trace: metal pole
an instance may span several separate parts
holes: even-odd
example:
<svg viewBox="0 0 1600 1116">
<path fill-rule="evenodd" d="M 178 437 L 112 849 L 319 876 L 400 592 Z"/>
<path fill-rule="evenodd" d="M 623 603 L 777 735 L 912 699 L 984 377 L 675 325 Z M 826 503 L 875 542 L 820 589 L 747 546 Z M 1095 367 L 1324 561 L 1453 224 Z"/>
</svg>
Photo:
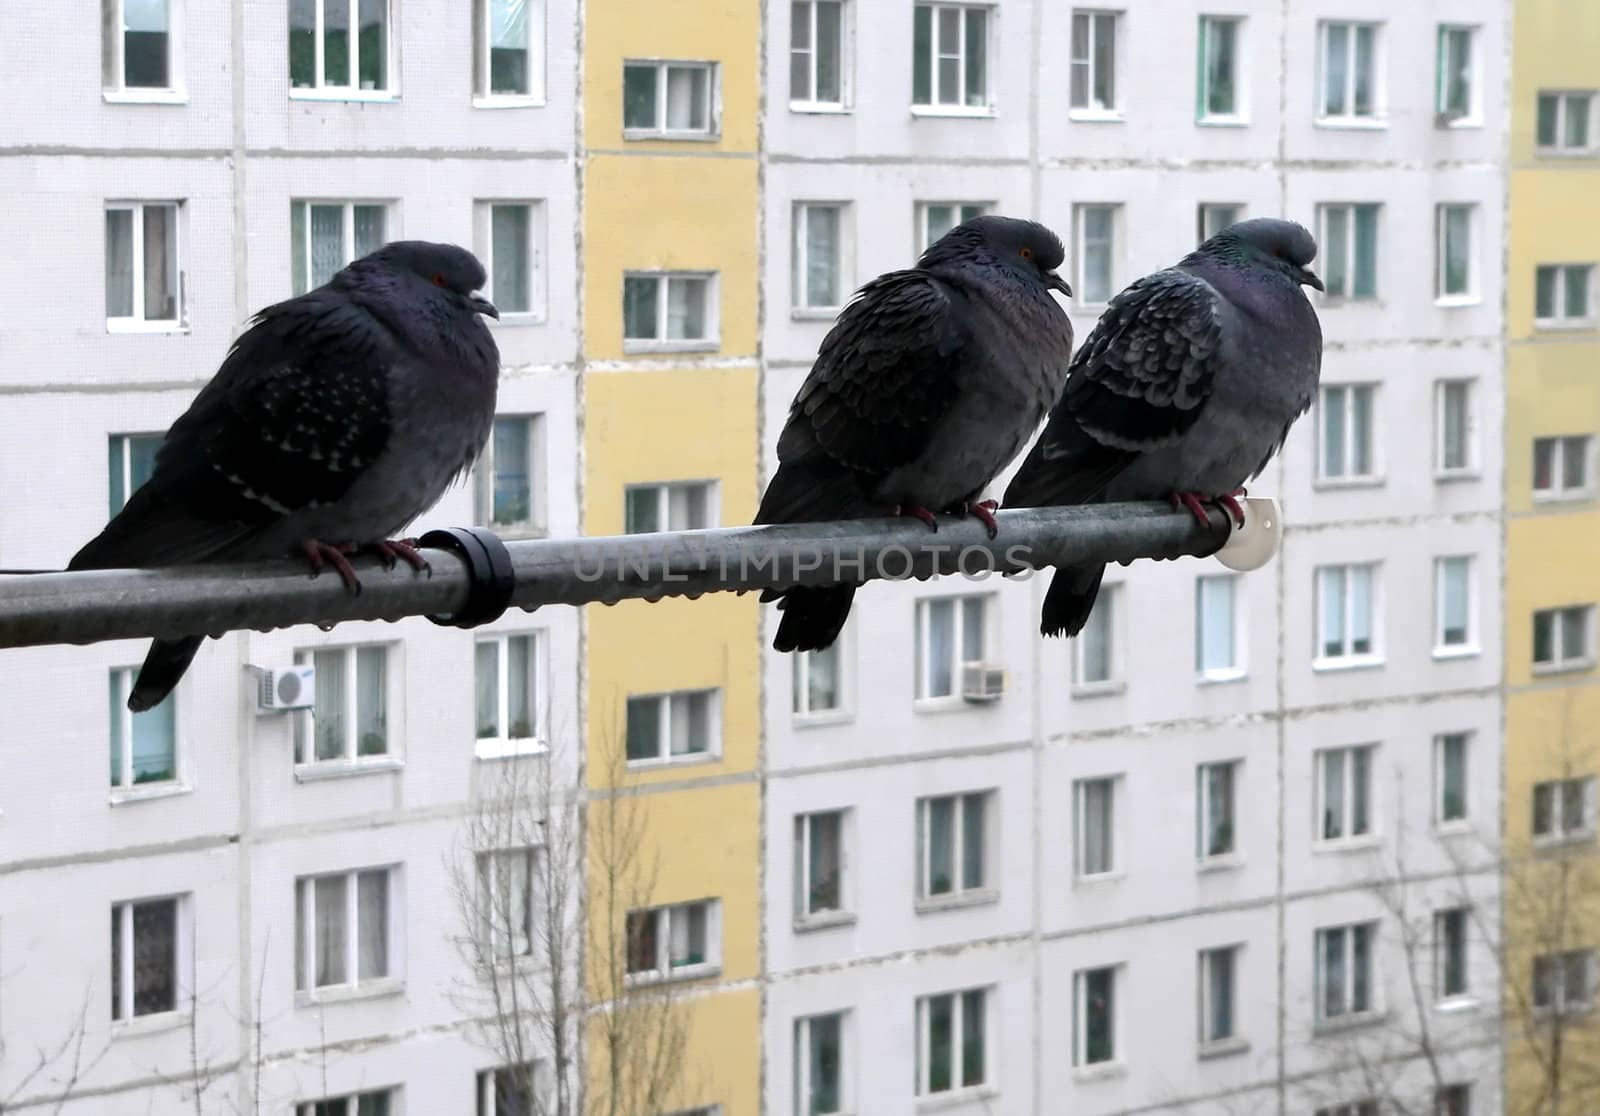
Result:
<svg viewBox="0 0 1600 1116">
<path fill-rule="evenodd" d="M 528 610 L 551 604 L 577 605 L 734 591 L 951 574 L 1012 573 L 1055 565 L 1203 556 L 1216 552 L 1230 534 L 1225 515 L 1213 510 L 1209 527 L 1163 505 L 1126 504 L 1002 511 L 998 537 L 991 542 L 978 520 L 941 517 L 937 533 L 913 519 L 868 520 L 583 538 L 507 541 L 516 579 L 510 604 Z M 0 576 L 0 648 L 132 638 L 219 634 L 236 629 L 270 630 L 293 625 L 451 614 L 467 601 L 470 577 L 465 562 L 452 552 L 430 549 L 431 575 L 415 573 L 403 564 L 392 571 L 367 558 L 356 562 L 364 591 L 352 597 L 331 571 L 314 580 L 293 560 L 133 571 L 98 571 Z"/>
</svg>

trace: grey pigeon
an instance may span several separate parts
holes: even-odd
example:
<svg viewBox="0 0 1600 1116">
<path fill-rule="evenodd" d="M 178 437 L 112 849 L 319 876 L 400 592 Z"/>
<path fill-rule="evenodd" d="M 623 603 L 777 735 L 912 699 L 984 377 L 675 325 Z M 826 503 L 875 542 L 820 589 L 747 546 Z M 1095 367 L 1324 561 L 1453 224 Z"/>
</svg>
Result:
<svg viewBox="0 0 1600 1116">
<path fill-rule="evenodd" d="M 1065 257 L 1061 242 L 1048 228 L 1031 221 L 984 215 L 956 227 L 926 250 L 916 268 L 886 273 L 862 287 L 825 337 L 811 371 L 797 393 L 777 446 L 779 467 L 764 494 L 754 523 L 767 524 L 910 514 L 938 530 L 932 509 L 978 516 L 994 536 L 993 502 L 973 504 L 985 486 L 1020 451 L 1054 401 L 1065 378 L 1072 347 L 1071 323 L 1050 292 L 1072 293 L 1056 272 Z M 849 614 L 855 584 L 765 591 L 762 600 L 779 599 L 783 614 L 774 642 L 778 651 L 818 650 L 833 644 Z"/>
<path fill-rule="evenodd" d="M 1175 266 L 1137 280 L 1113 299 L 1072 362 L 1070 377 L 1040 438 L 1009 485 L 1003 502 L 1006 507 L 1063 505 L 1167 498 L 1207 522 L 1203 500 L 1214 500 L 1242 523 L 1236 499 L 1283 445 L 1291 425 L 1313 402 L 1319 379 L 1323 343 L 1318 318 L 1300 286 L 1324 287 L 1308 266 L 1316 256 L 1316 242 L 1305 228 L 1288 220 L 1261 218 L 1238 223 L 1213 236 Z M 1090 615 L 1105 567 L 1095 566 L 1057 569 L 1042 607 L 1041 630 L 1044 635 L 1077 635 Z"/>
<path fill-rule="evenodd" d="M 74 555 L 68 569 L 136 568 L 304 554 L 315 576 L 330 563 L 353 593 L 360 587 L 346 556 L 361 548 L 376 550 L 391 568 L 398 558 L 421 570 L 427 565 L 410 543 L 389 540 L 474 463 L 491 429 L 498 382 L 499 351 L 480 314 L 499 316 L 492 304 L 472 293 L 485 284 L 485 269 L 471 253 L 452 245 L 413 241 L 392 243 L 342 269 L 325 286 L 262 310 L 185 413 L 170 428 L 157 454 L 152 475 L 99 535 Z M 199 637 L 154 641 L 127 702 L 135 713 L 155 706 L 175 687 L 203 640 Z"/>
</svg>

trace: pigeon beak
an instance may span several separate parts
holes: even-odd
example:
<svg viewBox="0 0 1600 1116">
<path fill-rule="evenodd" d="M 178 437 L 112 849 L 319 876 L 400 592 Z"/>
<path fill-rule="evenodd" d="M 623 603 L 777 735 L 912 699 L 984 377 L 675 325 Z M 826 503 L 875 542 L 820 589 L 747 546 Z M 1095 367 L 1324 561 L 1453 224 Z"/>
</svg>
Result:
<svg viewBox="0 0 1600 1116">
<path fill-rule="evenodd" d="M 1325 292 L 1324 283 L 1316 274 L 1307 268 L 1300 268 L 1297 278 L 1300 283 L 1311 287 L 1320 292 Z"/>
<path fill-rule="evenodd" d="M 498 310 L 491 302 L 479 295 L 468 296 L 468 305 L 474 312 L 492 317 L 498 320 L 500 316 Z"/>
<path fill-rule="evenodd" d="M 1069 298 L 1073 297 L 1073 292 L 1069 284 L 1053 271 L 1045 272 L 1045 279 L 1047 287 L 1062 293 Z"/>
</svg>

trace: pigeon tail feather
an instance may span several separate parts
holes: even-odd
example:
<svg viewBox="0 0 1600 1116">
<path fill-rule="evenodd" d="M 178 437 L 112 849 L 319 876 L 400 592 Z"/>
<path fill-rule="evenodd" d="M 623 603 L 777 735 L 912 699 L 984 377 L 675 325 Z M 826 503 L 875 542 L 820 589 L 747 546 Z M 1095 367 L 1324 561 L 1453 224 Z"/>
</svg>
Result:
<svg viewBox="0 0 1600 1116">
<path fill-rule="evenodd" d="M 1042 635 L 1074 637 L 1079 635 L 1089 618 L 1103 579 L 1105 565 L 1089 567 L 1059 567 L 1054 574 L 1042 606 L 1040 631 Z"/>
<path fill-rule="evenodd" d="M 773 645 L 778 652 L 814 651 L 826 649 L 836 641 L 848 617 L 856 588 L 853 584 L 822 587 L 800 587 L 788 590 L 778 605 L 782 615 Z"/>
<path fill-rule="evenodd" d="M 127 703 L 129 709 L 135 713 L 144 712 L 156 706 L 172 692 L 194 658 L 203 640 L 203 636 L 189 636 L 176 640 L 157 640 L 153 642 L 130 693 Z"/>
</svg>

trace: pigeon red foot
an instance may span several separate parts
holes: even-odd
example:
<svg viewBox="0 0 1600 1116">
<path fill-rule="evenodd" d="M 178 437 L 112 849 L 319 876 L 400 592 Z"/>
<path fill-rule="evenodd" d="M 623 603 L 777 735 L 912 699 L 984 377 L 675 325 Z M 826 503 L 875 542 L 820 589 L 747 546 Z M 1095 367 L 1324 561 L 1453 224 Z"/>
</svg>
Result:
<svg viewBox="0 0 1600 1116">
<path fill-rule="evenodd" d="M 379 556 L 386 569 L 393 570 L 399 560 L 404 560 L 415 572 L 427 572 L 431 577 L 431 564 L 420 552 L 418 538 L 383 540 L 370 544 L 368 548 Z"/>
<path fill-rule="evenodd" d="M 1207 498 L 1204 494 L 1196 492 L 1174 492 L 1168 494 L 1168 501 L 1175 510 L 1181 506 L 1187 508 L 1200 525 L 1208 526 L 1210 522 L 1208 512 L 1203 503 Z M 1245 515 L 1242 507 L 1238 502 L 1238 498 L 1246 495 L 1246 490 L 1241 487 L 1229 493 L 1216 495 L 1208 499 L 1226 511 L 1237 525 L 1243 527 L 1245 520 Z"/>
<path fill-rule="evenodd" d="M 299 547 L 310 565 L 312 579 L 317 579 L 328 565 L 332 566 L 352 595 L 360 596 L 361 588 L 359 580 L 347 557 L 356 551 L 356 547 L 351 543 L 329 544 L 313 538 L 301 540 Z"/>
<path fill-rule="evenodd" d="M 896 505 L 891 514 L 897 517 L 912 517 L 918 519 L 928 526 L 931 531 L 937 532 L 938 528 L 937 520 L 934 513 L 925 508 L 918 505 Z"/>
<path fill-rule="evenodd" d="M 988 536 L 991 540 L 997 537 L 998 525 L 994 514 L 998 509 L 999 505 L 997 500 L 987 500 L 974 503 L 958 502 L 949 509 L 952 514 L 964 517 L 969 515 L 979 519 L 984 525 Z"/>
</svg>

